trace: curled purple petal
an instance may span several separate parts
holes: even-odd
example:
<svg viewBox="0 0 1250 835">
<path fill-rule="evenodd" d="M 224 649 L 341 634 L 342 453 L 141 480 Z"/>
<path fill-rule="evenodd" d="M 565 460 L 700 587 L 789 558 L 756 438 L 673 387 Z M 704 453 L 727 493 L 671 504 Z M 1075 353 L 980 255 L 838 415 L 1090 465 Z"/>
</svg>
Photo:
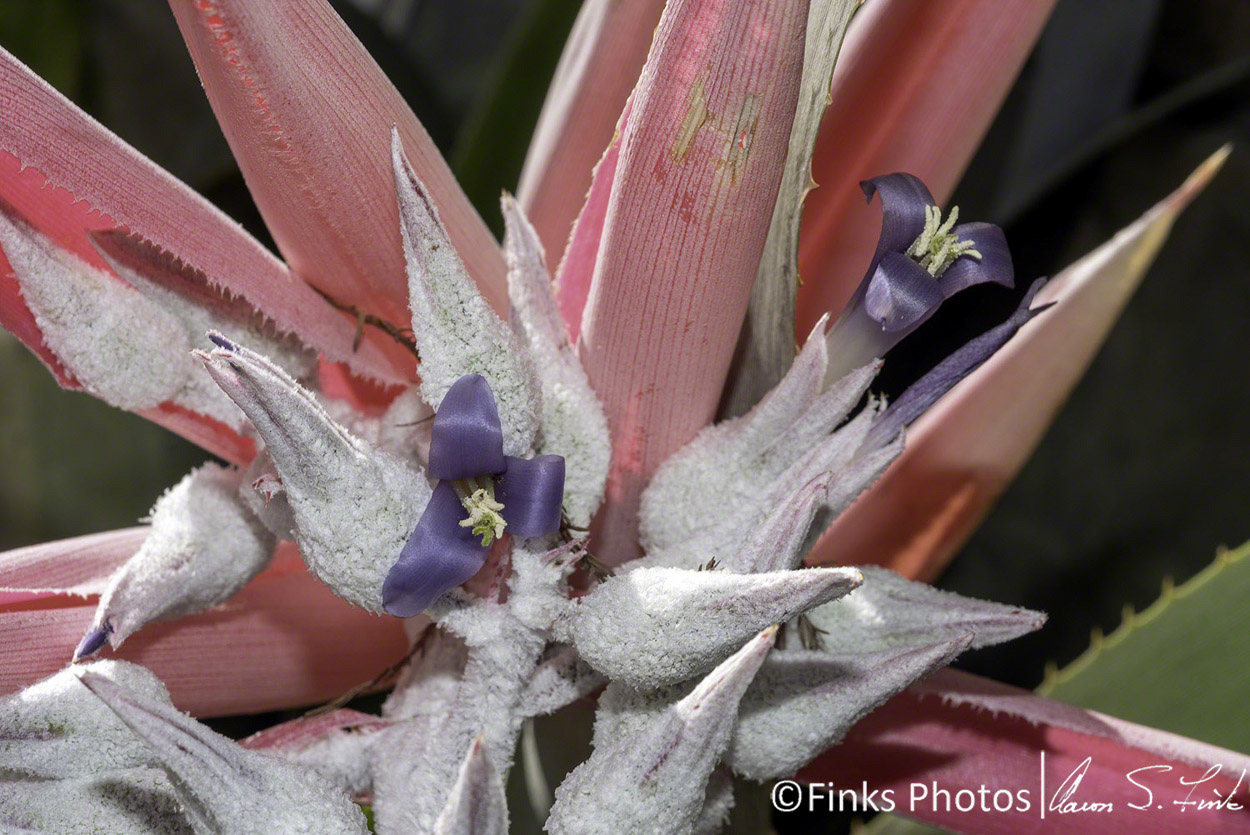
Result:
<svg viewBox="0 0 1250 835">
<path fill-rule="evenodd" d="M 91 656 L 100 650 L 113 632 L 113 626 L 106 621 L 99 626 L 94 627 L 88 631 L 74 652 L 73 659 L 75 661 Z"/>
<path fill-rule="evenodd" d="M 895 437 L 903 427 L 915 421 L 942 396 L 988 359 L 1014 336 L 1023 325 L 1051 305 L 1030 309 L 1031 302 L 1047 280 L 1043 278 L 1037 280 L 1031 285 L 1017 310 L 1004 322 L 970 341 L 950 355 L 910 387 L 876 420 L 864 442 L 866 448 L 886 443 Z"/>
<path fill-rule="evenodd" d="M 913 329 L 933 314 L 944 299 L 937 282 L 930 273 L 909 257 L 896 252 L 887 252 L 882 257 L 868 285 L 864 301 L 866 311 L 871 318 L 879 323 L 885 331 L 894 332 Z"/>
<path fill-rule="evenodd" d="M 874 265 L 886 251 L 904 252 L 924 230 L 926 209 L 937 204 L 923 182 L 913 175 L 905 173 L 894 173 L 873 178 L 859 183 L 869 201 L 875 193 L 881 198 L 883 216 L 882 229 L 874 259 Z"/>
<path fill-rule="evenodd" d="M 944 297 L 948 298 L 966 288 L 980 283 L 993 282 L 1009 287 L 1014 287 L 1014 271 L 1012 259 L 1003 231 L 998 226 L 987 223 L 976 222 L 957 225 L 951 232 L 960 239 L 970 241 L 975 244 L 974 249 L 981 254 L 980 260 L 965 256 L 956 259 L 937 281 Z"/>
<path fill-rule="evenodd" d="M 388 613 L 402 617 L 410 617 L 420 613 L 444 593 L 471 578 L 483 565 L 488 549 L 482 546 L 480 537 L 458 523 L 468 516 L 449 481 L 438 483 L 422 516 L 383 583 L 383 605 Z"/>
<path fill-rule="evenodd" d="M 501 425 L 494 397 L 488 383 L 481 375 L 471 374 L 459 378 L 448 390 L 437 410 L 432 429 L 428 471 L 432 477 L 442 480 L 453 480 L 498 474 L 505 469 Z"/>
<path fill-rule="evenodd" d="M 505 505 L 502 513 L 507 522 L 506 531 L 515 536 L 532 538 L 554 533 L 560 526 L 565 474 L 565 461 L 561 455 L 541 455 L 529 460 L 510 456 L 506 458 L 507 468 L 496 485 L 496 498 Z"/>
</svg>

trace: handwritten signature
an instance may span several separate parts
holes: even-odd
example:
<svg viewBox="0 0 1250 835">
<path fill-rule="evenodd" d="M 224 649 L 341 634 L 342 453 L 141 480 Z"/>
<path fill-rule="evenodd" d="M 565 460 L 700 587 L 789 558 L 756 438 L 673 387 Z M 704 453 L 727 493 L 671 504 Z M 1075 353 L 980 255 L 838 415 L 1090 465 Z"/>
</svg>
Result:
<svg viewBox="0 0 1250 835">
<path fill-rule="evenodd" d="M 1244 806 L 1232 799 L 1246 780 L 1247 774 L 1245 770 L 1240 773 L 1232 790 L 1224 797 L 1212 788 L 1215 799 L 1204 798 L 1201 789 L 1221 775 L 1223 767 L 1217 764 L 1212 766 L 1198 778 L 1177 777 L 1180 787 L 1189 789 L 1183 798 L 1174 798 L 1169 802 L 1183 811 L 1229 810 L 1240 811 Z M 1081 799 L 1076 796 L 1093 761 L 1093 756 L 1085 758 L 1063 781 L 1047 801 L 1047 811 L 1056 814 L 1089 813 L 1110 813 L 1114 811 L 1114 802 Z M 1136 798 L 1142 802 L 1125 802 L 1128 807 L 1135 810 L 1162 809 L 1163 805 L 1156 802 L 1155 793 L 1145 781 L 1148 776 L 1161 776 L 1174 770 L 1172 765 L 1161 764 L 1141 767 L 1127 773 L 1124 778 L 1142 793 Z"/>
</svg>

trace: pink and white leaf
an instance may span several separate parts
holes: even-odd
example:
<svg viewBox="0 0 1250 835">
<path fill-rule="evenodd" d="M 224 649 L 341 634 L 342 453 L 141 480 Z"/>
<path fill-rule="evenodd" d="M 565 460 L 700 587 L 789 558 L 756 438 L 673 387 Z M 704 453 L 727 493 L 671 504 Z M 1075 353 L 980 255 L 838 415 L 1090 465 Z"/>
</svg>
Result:
<svg viewBox="0 0 1250 835">
<path fill-rule="evenodd" d="M 281 334 L 289 334 L 367 377 L 393 382 L 405 379 L 411 360 L 398 361 L 385 343 L 368 333 L 358 351 L 353 350 L 355 323 L 338 312 L 225 214 L 99 124 L 8 53 L 0 49 L 0 98 L 6 102 L 6 118 L 0 126 L 0 198 L 59 248 L 96 268 L 106 266 L 89 239 L 91 232 L 124 230 L 141 238 L 223 297 L 240 296 Z M 63 385 L 73 383 L 41 340 L 37 325 L 24 303 L 9 270 L 0 261 L 0 322 L 17 335 L 48 364 Z"/>
<path fill-rule="evenodd" d="M 637 515 L 640 492 L 661 462 L 692 438 L 714 416 L 760 258 L 783 165 L 797 96 L 808 3 L 776 0 L 749 4 L 680 0 L 667 5 L 631 105 L 615 173 L 592 286 L 579 339 L 579 352 L 592 385 L 603 401 L 614 443 L 606 502 L 595 526 L 601 542 L 599 557 L 614 565 L 637 555 Z"/>
<path fill-rule="evenodd" d="M 118 656 L 150 668 L 167 686 L 175 704 L 201 717 L 285 709 L 328 701 L 371 679 L 406 655 L 409 647 L 400 620 L 379 618 L 341 600 L 307 571 L 290 543 L 281 545 L 272 565 L 226 603 L 209 611 L 172 622 L 155 623 L 128 640 Z M 0 605 L 0 695 L 15 692 L 63 668 L 77 643 L 90 626 L 96 606 L 64 595 L 46 595 Z M 81 539 L 64 543 L 70 554 L 81 550 Z M 61 549 L 43 546 L 48 560 L 55 561 Z M 130 555 L 117 554 L 118 564 Z"/>
<path fill-rule="evenodd" d="M 813 185 L 811 161 L 825 109 L 830 102 L 830 84 L 845 32 L 862 0 L 813 0 L 810 5 L 806 33 L 801 86 L 780 188 L 754 285 L 739 347 L 740 356 L 728 382 L 724 411 L 733 416 L 744 413 L 784 376 L 793 360 L 797 338 L 795 319 L 799 282 L 798 245 L 804 202 Z"/>
<path fill-rule="evenodd" d="M 341 303 L 353 305 L 402 326 L 407 322 L 405 273 L 391 173 L 390 133 L 397 129 L 470 271 L 497 309 L 505 309 L 503 261 L 491 234 L 467 200 L 429 136 L 377 64 L 325 0 L 307 0 L 297 3 L 260 4 L 239 0 L 169 0 L 216 115 L 269 230 L 294 273 Z"/>
<path fill-rule="evenodd" d="M 976 793 L 992 774 L 994 787 L 1016 792 L 1027 791 L 1028 807 L 1016 802 L 1008 812 L 969 813 L 925 800 L 912 806 L 910 816 L 971 835 L 1004 831 L 1047 832 L 1057 825 L 1072 833 L 1136 833 L 1147 825 L 1152 832 L 1181 834 L 1244 831 L 1250 823 L 1250 759 L 1244 755 L 1037 696 L 1031 692 L 946 669 L 890 701 L 852 728 L 844 741 L 801 771 L 798 779 L 859 785 L 866 780 L 871 790 L 893 789 L 896 797 L 906 798 L 912 784 L 937 785 L 952 794 L 965 789 Z M 1080 808 L 1084 803 L 1112 804 L 1111 814 Z M 1045 793 L 1040 784 L 1044 767 Z"/>
</svg>

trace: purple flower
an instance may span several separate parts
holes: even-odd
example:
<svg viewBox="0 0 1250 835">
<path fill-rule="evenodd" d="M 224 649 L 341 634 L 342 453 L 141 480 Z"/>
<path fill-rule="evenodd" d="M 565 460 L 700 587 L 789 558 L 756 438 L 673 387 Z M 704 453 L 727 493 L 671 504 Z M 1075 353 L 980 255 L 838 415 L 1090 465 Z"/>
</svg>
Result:
<svg viewBox="0 0 1250 835">
<path fill-rule="evenodd" d="M 560 526 L 565 467 L 563 456 L 545 455 L 527 459 L 504 455 L 500 420 L 491 388 L 481 375 L 471 374 L 458 378 L 444 397 L 434 418 L 428 466 L 429 475 L 440 480 L 430 501 L 383 584 L 383 605 L 389 613 L 407 618 L 421 612 L 446 591 L 468 580 L 481 568 L 491 544 L 505 533 L 530 538 L 554 533 Z"/>
<path fill-rule="evenodd" d="M 987 282 L 1014 287 L 1014 273 L 1011 258 L 1002 229 L 989 223 L 958 223 L 958 207 L 953 207 L 945 220 L 927 187 L 913 175 L 897 172 L 860 183 L 869 201 L 875 193 L 881 198 L 883 217 L 882 228 L 874 256 L 860 285 L 830 334 L 831 358 L 838 367 L 830 369 L 830 376 L 837 376 L 881 356 L 930 317 L 946 299 L 968 287 Z"/>
</svg>

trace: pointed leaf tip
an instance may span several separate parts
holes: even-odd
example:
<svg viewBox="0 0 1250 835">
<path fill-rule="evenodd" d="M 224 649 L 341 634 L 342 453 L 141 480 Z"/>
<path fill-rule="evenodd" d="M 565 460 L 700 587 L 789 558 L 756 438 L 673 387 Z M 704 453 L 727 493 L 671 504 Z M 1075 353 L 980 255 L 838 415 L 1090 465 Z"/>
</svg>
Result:
<svg viewBox="0 0 1250 835">
<path fill-rule="evenodd" d="M 374 613 L 383 611 L 382 584 L 420 518 L 432 492 L 423 474 L 401 459 L 348 432 L 334 420 L 308 391 L 262 356 L 237 344 L 232 351 L 221 347 L 200 356 L 215 381 L 247 415 L 261 438 L 281 480 L 292 515 L 295 539 L 309 568 L 341 597 Z"/>
<path fill-rule="evenodd" d="M 342 789 L 307 767 L 248 750 L 175 709 L 166 698 L 156 698 L 127 689 L 97 673 L 87 670 L 80 672 L 79 680 L 151 748 L 155 758 L 171 778 L 171 785 L 195 824 L 210 831 L 255 831 L 368 833 L 363 814 Z"/>
<path fill-rule="evenodd" d="M 277 539 L 239 498 L 244 472 L 214 464 L 205 464 L 168 490 L 152 508 L 150 533 L 138 551 L 113 573 L 98 605 L 94 625 L 105 633 L 115 649 L 140 628 L 154 621 L 180 617 L 207 610 L 229 599 L 269 564 Z"/>
<path fill-rule="evenodd" d="M 753 637 L 700 681 L 686 697 L 651 716 L 642 717 L 629 728 L 602 741 L 588 760 L 576 768 L 557 790 L 547 827 L 553 835 L 571 835 L 575 833 L 662 832 L 691 832 L 705 800 L 709 779 L 727 744 L 738 714 L 739 701 L 774 644 L 777 628 L 774 624 Z"/>
<path fill-rule="evenodd" d="M 424 185 L 410 165 L 396 137 L 393 146 L 392 164 L 399 204 L 399 221 L 407 270 L 413 334 L 420 357 L 421 395 L 436 411 L 453 386 L 466 375 L 481 374 L 493 394 L 502 429 L 505 455 L 524 456 L 531 450 L 541 413 L 541 394 L 532 362 L 513 331 L 502 321 L 473 284 Z"/>
<path fill-rule="evenodd" d="M 435 824 L 435 835 L 505 835 L 508 831 L 508 817 L 503 785 L 487 754 L 483 737 L 479 735 L 469 748 L 447 803 Z"/>
<path fill-rule="evenodd" d="M 643 690 L 679 683 L 707 671 L 726 658 L 764 626 L 784 622 L 802 612 L 850 592 L 862 582 L 862 573 L 852 568 L 817 574 L 807 570 L 742 575 L 718 570 L 706 571 L 643 567 L 608 579 L 583 599 L 555 629 L 558 636 L 573 643 L 584 661 L 618 681 Z"/>
</svg>

